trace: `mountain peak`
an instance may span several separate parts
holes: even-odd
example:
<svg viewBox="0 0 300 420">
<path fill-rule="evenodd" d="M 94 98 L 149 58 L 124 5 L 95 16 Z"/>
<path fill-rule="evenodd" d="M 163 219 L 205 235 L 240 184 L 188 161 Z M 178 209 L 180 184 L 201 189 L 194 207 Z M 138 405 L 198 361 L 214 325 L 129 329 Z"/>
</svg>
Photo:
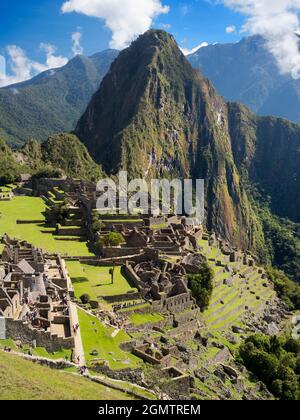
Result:
<svg viewBox="0 0 300 420">
<path fill-rule="evenodd" d="M 174 107 L 184 107 L 186 92 L 195 82 L 200 80 L 199 72 L 193 70 L 178 46 L 173 36 L 162 30 L 150 30 L 140 36 L 126 49 L 122 51 L 114 62 L 99 89 L 94 96 L 89 106 L 77 126 L 76 133 L 88 146 L 95 159 L 102 163 L 108 172 L 115 172 L 122 163 L 123 157 L 121 151 L 124 139 L 120 136 L 117 141 L 112 139 L 124 130 L 132 121 L 140 110 L 149 106 L 154 106 L 153 112 L 159 112 L 163 115 L 164 105 L 171 100 Z M 136 171 L 142 174 L 140 170 L 147 171 L 143 165 Z M 112 142 L 116 153 L 111 153 Z"/>
<path fill-rule="evenodd" d="M 175 38 L 170 34 L 167 32 L 163 30 L 157 29 L 151 29 L 142 34 L 133 43 L 145 42 L 146 41 L 151 43 L 167 43 L 171 42 L 176 44 Z"/>
<path fill-rule="evenodd" d="M 179 48 L 172 36 L 163 31 L 151 30 L 142 35 L 125 50 L 121 52 L 114 62 L 77 126 L 76 133 L 85 144 L 95 160 L 100 163 L 108 174 L 115 174 L 121 169 L 127 170 L 130 178 L 142 177 L 148 180 L 155 178 L 191 178 L 206 179 L 208 191 L 213 192 L 206 197 L 209 210 L 208 226 L 218 225 L 221 236 L 234 240 L 243 247 L 248 246 L 248 232 L 240 227 L 246 226 L 246 219 L 250 217 L 248 213 L 249 205 L 240 188 L 238 175 L 234 167 L 227 121 L 227 105 L 216 93 L 210 82 L 200 76 L 199 72 L 193 69 Z"/>
</svg>

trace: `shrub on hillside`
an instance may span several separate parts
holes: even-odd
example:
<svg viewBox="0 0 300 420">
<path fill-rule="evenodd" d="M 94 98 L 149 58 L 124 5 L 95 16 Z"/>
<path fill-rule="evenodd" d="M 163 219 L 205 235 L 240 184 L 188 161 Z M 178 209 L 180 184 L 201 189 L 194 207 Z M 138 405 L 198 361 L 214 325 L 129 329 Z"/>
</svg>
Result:
<svg viewBox="0 0 300 420">
<path fill-rule="evenodd" d="M 59 203 L 47 208 L 45 212 L 45 218 L 47 223 L 51 225 L 64 224 L 68 216 L 69 210 L 66 202 L 62 203 Z"/>
<path fill-rule="evenodd" d="M 275 289 L 279 297 L 285 301 L 288 305 L 290 310 L 300 310 L 300 285 L 292 280 L 283 272 L 274 268 L 270 267 L 267 269 L 267 273 L 271 281 L 274 283 Z"/>
<path fill-rule="evenodd" d="M 275 336 L 271 337 L 260 335 L 252 335 L 246 339 L 244 343 L 240 346 L 239 354 L 245 366 L 256 375 L 258 379 L 265 383 L 269 390 L 278 398 L 284 400 L 296 400 L 300 398 L 299 373 L 299 369 L 300 347 L 298 342 L 290 338 L 279 338 Z"/>
<path fill-rule="evenodd" d="M 120 246 L 124 241 L 124 240 L 123 236 L 119 233 L 115 232 L 109 232 L 97 241 L 96 246 L 99 249 L 106 247 Z"/>
<path fill-rule="evenodd" d="M 82 304 L 88 304 L 90 301 L 90 296 L 88 294 L 84 294 L 80 296 L 80 301 L 81 299 Z"/>
<path fill-rule="evenodd" d="M 207 263 L 204 263 L 201 268 L 198 274 L 192 274 L 187 276 L 188 286 L 202 311 L 208 307 L 211 297 L 213 290 L 213 280 L 214 276 L 212 270 Z"/>
</svg>

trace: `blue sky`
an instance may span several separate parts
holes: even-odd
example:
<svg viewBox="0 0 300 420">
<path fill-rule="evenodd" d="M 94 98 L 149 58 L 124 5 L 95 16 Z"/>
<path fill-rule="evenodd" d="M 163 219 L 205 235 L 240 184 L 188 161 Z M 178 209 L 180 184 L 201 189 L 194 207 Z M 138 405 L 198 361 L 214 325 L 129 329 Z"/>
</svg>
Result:
<svg viewBox="0 0 300 420">
<path fill-rule="evenodd" d="M 81 43 L 85 54 L 89 55 L 102 50 L 108 48 L 111 37 L 111 31 L 106 28 L 103 20 L 74 13 L 62 14 L 61 9 L 64 0 L 1 0 L 0 7 L 0 54 L 6 55 L 6 46 L 15 45 L 25 50 L 32 60 L 44 61 L 44 54 L 39 47 L 40 43 L 49 43 L 57 47 L 57 54 L 68 57 L 72 57 L 71 44 L 71 34 L 76 31 L 80 31 L 82 35 Z M 241 16 L 220 5 L 212 5 L 208 0 L 189 0 L 185 1 L 175 0 L 162 0 L 162 4 L 170 6 L 170 12 L 159 16 L 153 21 L 153 26 L 157 28 L 164 27 L 175 36 L 179 44 L 186 48 L 192 48 L 205 41 L 210 43 L 217 42 L 230 42 L 238 40 L 240 36 L 238 32 L 227 34 L 225 28 L 230 25 L 235 25 L 238 29 L 243 21 Z"/>
<path fill-rule="evenodd" d="M 300 63 L 299 40 L 295 33 L 300 33 L 300 0 L 145 0 L 0 0 L 0 87 L 28 79 L 39 72 L 65 65 L 71 57 L 79 53 L 90 55 L 110 47 L 121 49 L 128 45 L 130 41 L 150 27 L 166 29 L 174 35 L 179 45 L 187 51 L 205 42 L 209 44 L 235 42 L 247 34 L 264 36 L 266 46 L 274 56 L 282 73 L 289 73 L 296 79 L 300 78 Z"/>
</svg>

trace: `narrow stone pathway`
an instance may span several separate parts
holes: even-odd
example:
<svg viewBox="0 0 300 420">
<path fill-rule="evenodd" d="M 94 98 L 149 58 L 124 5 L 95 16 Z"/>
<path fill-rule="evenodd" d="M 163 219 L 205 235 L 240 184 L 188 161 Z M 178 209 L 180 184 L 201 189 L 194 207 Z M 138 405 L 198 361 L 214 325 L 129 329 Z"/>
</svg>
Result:
<svg viewBox="0 0 300 420">
<path fill-rule="evenodd" d="M 80 328 L 74 336 L 75 345 L 74 352 L 74 359 L 77 365 L 82 366 L 86 365 L 85 364 L 85 358 L 83 345 L 82 341 Z M 79 322 L 77 310 L 77 306 L 72 302 L 70 302 L 71 317 L 73 324 L 72 328 L 73 327 L 80 323 Z"/>
<path fill-rule="evenodd" d="M 120 331 L 119 329 L 116 329 L 112 332 L 111 337 L 114 338 L 117 336 Z"/>
</svg>

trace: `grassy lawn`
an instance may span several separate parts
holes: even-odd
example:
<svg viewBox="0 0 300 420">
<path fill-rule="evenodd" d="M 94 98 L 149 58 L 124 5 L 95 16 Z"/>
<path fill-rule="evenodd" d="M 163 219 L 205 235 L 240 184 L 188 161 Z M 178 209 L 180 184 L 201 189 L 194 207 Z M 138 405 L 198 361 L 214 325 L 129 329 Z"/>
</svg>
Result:
<svg viewBox="0 0 300 420">
<path fill-rule="evenodd" d="M 64 372 L 49 369 L 25 360 L 17 356 L 0 352 L 0 400 L 113 400 L 134 399 L 125 393 L 94 383 L 86 379 Z"/>
<path fill-rule="evenodd" d="M 114 284 L 111 284 L 111 277 L 109 273 L 110 267 L 101 267 L 82 264 L 80 262 L 70 261 L 67 264 L 68 271 L 74 286 L 76 297 L 78 298 L 85 293 L 89 294 L 91 300 L 100 300 L 102 297 L 119 295 L 137 291 L 138 290 L 131 286 L 121 273 L 121 267 L 115 267 L 114 280 Z"/>
<path fill-rule="evenodd" d="M 153 229 L 158 229 L 156 230 L 167 228 L 168 226 L 168 224 L 166 223 L 160 223 L 162 224 L 157 224 L 151 225 L 152 230 Z"/>
<path fill-rule="evenodd" d="M 41 198 L 29 197 L 15 197 L 11 202 L 0 202 L 0 235 L 7 233 L 10 237 L 15 237 L 22 240 L 26 240 L 30 243 L 49 252 L 56 252 L 73 256 L 87 256 L 92 255 L 85 242 L 68 242 L 55 240 L 55 237 L 52 233 L 54 229 L 48 229 L 42 224 L 33 224 L 17 225 L 16 221 L 19 219 L 24 220 L 44 220 L 44 216 L 43 213 L 46 207 L 44 202 Z M 50 233 L 42 233 L 45 229 Z"/>
<path fill-rule="evenodd" d="M 38 347 L 33 350 L 33 354 L 37 356 L 51 359 L 56 360 L 61 359 L 65 359 L 67 355 L 68 360 L 71 361 L 72 350 L 63 349 L 59 352 L 52 353 L 48 353 L 46 349 L 44 348 Z"/>
<path fill-rule="evenodd" d="M 48 353 L 46 349 L 41 347 L 38 347 L 34 349 L 32 349 L 28 346 L 24 345 L 22 349 L 18 348 L 14 342 L 14 341 L 10 339 L 5 339 L 7 340 L 0 340 L 0 349 L 4 349 L 5 346 L 10 348 L 14 351 L 26 354 L 28 354 L 29 349 L 30 351 L 31 349 L 32 355 L 45 358 L 56 360 L 61 359 L 65 359 L 67 355 L 69 362 L 71 358 L 72 351 L 67 349 L 62 349 L 61 351 L 53 353 Z"/>
<path fill-rule="evenodd" d="M 121 343 L 130 341 L 130 337 L 122 329 L 114 338 L 112 335 L 115 330 L 102 324 L 98 319 L 81 310 L 78 310 L 78 314 L 82 338 L 86 361 L 88 362 L 94 359 L 100 359 L 107 360 L 111 369 L 137 368 L 141 363 L 140 359 L 130 353 L 125 352 L 119 348 Z M 95 350 L 97 350 L 99 356 L 92 356 L 91 353 Z"/>
<path fill-rule="evenodd" d="M 147 314 L 135 314 L 135 313 L 130 316 L 130 318 L 131 320 L 134 325 L 137 326 L 148 323 L 157 323 L 161 321 L 163 321 L 164 317 L 157 313 Z"/>
</svg>

